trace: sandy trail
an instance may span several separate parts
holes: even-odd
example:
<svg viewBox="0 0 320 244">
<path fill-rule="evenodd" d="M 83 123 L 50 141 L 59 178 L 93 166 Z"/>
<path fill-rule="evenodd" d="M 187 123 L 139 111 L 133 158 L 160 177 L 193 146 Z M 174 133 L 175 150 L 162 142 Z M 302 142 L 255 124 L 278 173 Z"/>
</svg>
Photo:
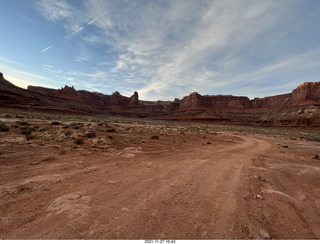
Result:
<svg viewBox="0 0 320 244">
<path fill-rule="evenodd" d="M 264 180 L 273 176 L 264 174 L 272 170 L 266 163 L 265 155 L 273 155 L 278 148 L 275 142 L 269 139 L 231 133 L 220 133 L 218 142 L 209 143 L 196 141 L 188 142 L 182 146 L 172 144 L 154 148 L 128 147 L 123 150 L 95 151 L 83 157 L 73 155 L 72 160 L 66 156 L 60 160 L 46 165 L 34 165 L 33 170 L 42 169 L 37 173 L 47 177 L 47 181 L 43 180 L 27 184 L 19 193 L 0 202 L 5 214 L 1 219 L 1 238 L 57 239 L 231 239 L 284 238 L 271 227 L 273 221 L 277 221 L 277 214 L 271 214 L 277 203 L 272 192 L 277 192 L 268 183 L 273 180 Z M 317 221 L 308 221 L 301 222 L 302 230 L 296 238 L 319 238 Z M 34 172 L 26 171 L 26 176 L 20 176 L 16 181 L 27 178 L 36 177 Z M 14 186 L 2 183 L 2 193 L 9 191 Z M 282 203 L 290 206 L 290 199 L 281 199 Z M 262 187 L 270 190 L 262 197 Z M 271 211 L 268 218 L 264 217 L 265 211 Z M 273 196 L 267 200 L 268 193 Z M 49 175 L 56 175 L 53 180 Z M 281 198 L 281 193 L 275 195 Z M 13 174 L 16 169 L 11 169 Z M 312 200 L 316 201 L 317 196 Z"/>
</svg>

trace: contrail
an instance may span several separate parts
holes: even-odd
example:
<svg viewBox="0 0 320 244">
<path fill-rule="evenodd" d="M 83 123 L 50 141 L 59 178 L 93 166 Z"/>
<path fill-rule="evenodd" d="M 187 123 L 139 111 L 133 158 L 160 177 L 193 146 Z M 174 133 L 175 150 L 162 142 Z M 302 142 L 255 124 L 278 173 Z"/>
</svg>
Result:
<svg viewBox="0 0 320 244">
<path fill-rule="evenodd" d="M 70 34 L 68 35 L 64 38 L 65 40 L 68 39 L 77 33 L 81 31 L 86 27 L 92 24 L 96 21 L 104 16 L 109 12 L 107 10 L 105 13 L 92 20 L 86 24 L 87 25 L 81 27 Z M 48 50 L 54 46 L 50 46 L 45 49 L 40 52 L 43 53 L 47 51 Z"/>
<path fill-rule="evenodd" d="M 86 26 L 89 26 L 90 25 L 99 19 L 104 16 L 109 12 L 107 10 L 105 13 L 96 18 L 89 22 L 88 22 Z"/>
<path fill-rule="evenodd" d="M 41 53 L 45 52 L 54 46 L 50 46 L 46 48 L 41 51 Z"/>
<path fill-rule="evenodd" d="M 80 27 L 80 28 L 70 34 L 63 39 L 68 39 L 69 38 L 75 34 L 83 30 L 84 28 L 85 27 Z"/>
</svg>

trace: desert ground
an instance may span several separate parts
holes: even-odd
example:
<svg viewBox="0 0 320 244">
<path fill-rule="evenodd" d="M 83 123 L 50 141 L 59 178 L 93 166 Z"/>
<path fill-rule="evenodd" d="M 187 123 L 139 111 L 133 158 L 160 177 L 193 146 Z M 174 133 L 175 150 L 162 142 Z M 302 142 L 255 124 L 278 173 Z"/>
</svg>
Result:
<svg viewBox="0 0 320 244">
<path fill-rule="evenodd" d="M 162 121 L 113 117 L 19 113 L 0 111 L 0 239 L 177 239 L 320 239 L 320 128 L 273 128 Z"/>
</svg>

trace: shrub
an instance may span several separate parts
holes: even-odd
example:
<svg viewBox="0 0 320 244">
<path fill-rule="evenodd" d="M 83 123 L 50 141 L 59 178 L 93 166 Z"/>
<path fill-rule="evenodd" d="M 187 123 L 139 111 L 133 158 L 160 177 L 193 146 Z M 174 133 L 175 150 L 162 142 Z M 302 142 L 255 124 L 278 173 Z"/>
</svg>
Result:
<svg viewBox="0 0 320 244">
<path fill-rule="evenodd" d="M 85 136 L 87 138 L 95 138 L 97 136 L 97 132 L 95 131 L 90 131 L 86 133 Z"/>
<path fill-rule="evenodd" d="M 110 132 L 115 132 L 117 131 L 113 128 L 109 128 L 111 129 L 108 129 L 105 131 Z"/>
<path fill-rule="evenodd" d="M 0 131 L 5 132 L 9 131 L 9 127 L 4 124 L 6 123 L 0 123 Z"/>
<path fill-rule="evenodd" d="M 36 138 L 36 137 L 32 132 L 31 134 L 27 134 L 25 135 L 27 140 L 28 140 L 28 141 Z"/>
<path fill-rule="evenodd" d="M 315 154 L 314 156 L 315 157 L 313 158 L 318 160 L 320 158 L 319 154 Z"/>
<path fill-rule="evenodd" d="M 69 124 L 69 127 L 73 129 L 82 129 L 80 128 L 84 125 L 81 123 L 80 123 L 73 122 Z"/>
<path fill-rule="evenodd" d="M 53 125 L 60 125 L 60 122 L 56 121 L 54 121 L 50 124 Z"/>
<path fill-rule="evenodd" d="M 159 136 L 157 135 L 153 135 L 152 134 L 151 139 L 159 139 Z"/>
<path fill-rule="evenodd" d="M 75 140 L 74 143 L 79 145 L 84 143 L 84 140 L 81 138 L 79 138 Z"/>
<path fill-rule="evenodd" d="M 113 139 L 113 136 L 109 135 L 108 138 L 109 139 Z"/>
<path fill-rule="evenodd" d="M 44 132 L 49 130 L 50 129 L 46 126 L 42 128 L 41 127 L 40 132 Z"/>
<path fill-rule="evenodd" d="M 35 129 L 31 127 L 21 127 L 20 129 L 22 134 L 29 135 L 31 135 L 32 132 L 36 130 Z"/>
<path fill-rule="evenodd" d="M 31 124 L 25 121 L 16 121 L 16 124 L 24 126 L 27 126 Z"/>
<path fill-rule="evenodd" d="M 66 135 L 64 136 L 71 136 L 73 133 L 73 131 L 67 130 L 68 131 L 64 131 L 62 132 Z"/>
<path fill-rule="evenodd" d="M 53 161 L 57 158 L 53 155 L 50 156 L 49 156 L 46 158 L 42 159 L 42 161 Z"/>
</svg>

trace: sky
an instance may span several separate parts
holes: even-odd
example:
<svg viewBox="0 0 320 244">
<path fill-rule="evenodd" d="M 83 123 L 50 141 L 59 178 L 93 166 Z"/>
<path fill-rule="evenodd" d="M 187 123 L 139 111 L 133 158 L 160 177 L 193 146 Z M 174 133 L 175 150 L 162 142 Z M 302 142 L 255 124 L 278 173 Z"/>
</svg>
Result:
<svg viewBox="0 0 320 244">
<path fill-rule="evenodd" d="M 197 92 L 203 95 L 229 95 L 255 97 L 263 97 L 290 92 L 303 82 L 320 81 L 320 0 L 314 0 L 0 0 L 0 70 L 6 79 L 19 86 L 25 88 L 29 85 L 42 86 L 58 89 L 66 85 L 73 86 L 78 90 L 86 90 L 109 94 L 117 91 L 126 96 L 130 96 L 137 90 L 140 100 L 167 100 L 180 99 L 192 92 Z"/>
</svg>

